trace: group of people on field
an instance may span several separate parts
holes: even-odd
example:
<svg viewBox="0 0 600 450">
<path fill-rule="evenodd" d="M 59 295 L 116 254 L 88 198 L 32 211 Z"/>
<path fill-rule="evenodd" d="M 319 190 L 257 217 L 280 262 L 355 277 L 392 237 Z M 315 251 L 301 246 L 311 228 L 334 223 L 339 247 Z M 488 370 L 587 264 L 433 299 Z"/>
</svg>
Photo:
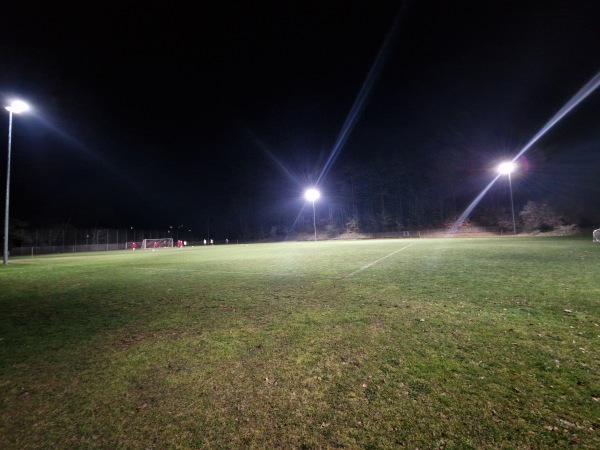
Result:
<svg viewBox="0 0 600 450">
<path fill-rule="evenodd" d="M 177 246 L 178 248 L 182 248 L 185 246 L 187 246 L 187 241 L 178 240 L 177 242 Z M 158 241 L 154 241 L 152 245 L 152 250 L 154 251 L 159 246 Z M 132 242 L 131 244 L 131 248 L 133 251 L 136 250 L 137 246 L 136 242 Z"/>
</svg>

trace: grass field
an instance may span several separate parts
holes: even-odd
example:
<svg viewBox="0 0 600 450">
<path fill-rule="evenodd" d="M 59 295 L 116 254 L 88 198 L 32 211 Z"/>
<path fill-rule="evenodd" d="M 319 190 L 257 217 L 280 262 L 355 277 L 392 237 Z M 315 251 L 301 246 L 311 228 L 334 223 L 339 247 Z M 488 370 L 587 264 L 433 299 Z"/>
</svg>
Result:
<svg viewBox="0 0 600 450">
<path fill-rule="evenodd" d="M 181 449 L 196 448 L 317 449 L 326 448 L 497 449 L 600 448 L 600 387 L 598 346 L 600 338 L 600 247 L 585 238 L 500 238 L 349 241 L 238 245 L 14 258 L 0 272 L 0 449 Z"/>
</svg>

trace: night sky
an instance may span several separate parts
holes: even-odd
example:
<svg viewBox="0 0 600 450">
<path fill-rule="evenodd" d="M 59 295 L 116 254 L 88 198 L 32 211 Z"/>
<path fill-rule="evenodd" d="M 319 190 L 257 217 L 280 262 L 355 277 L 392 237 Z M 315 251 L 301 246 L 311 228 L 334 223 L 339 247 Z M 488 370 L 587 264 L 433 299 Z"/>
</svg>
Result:
<svg viewBox="0 0 600 450">
<path fill-rule="evenodd" d="M 326 208 L 327 189 L 342 164 L 366 162 L 374 158 L 405 161 L 416 171 L 438 171 L 459 181 L 465 206 L 494 178 L 493 168 L 503 158 L 515 156 L 565 103 L 600 71 L 600 1 L 550 1 L 430 1 L 259 1 L 249 2 L 166 3 L 126 5 L 120 2 L 66 8 L 51 2 L 43 7 L 28 1 L 3 5 L 0 47 L 0 95 L 5 103 L 16 96 L 32 104 L 33 113 L 14 117 L 11 198 L 11 217 L 38 226 L 69 223 L 75 226 L 162 227 L 178 223 L 197 229 L 210 221 L 215 229 L 228 227 L 228 211 L 251 198 L 257 212 L 281 204 L 301 211 L 303 188 L 318 180 L 325 198 L 319 207 Z M 558 206 L 584 212 L 600 221 L 600 89 L 587 97 L 527 151 L 513 180 L 516 202 L 552 197 Z M 3 143 L 0 161 L 3 183 L 6 169 L 6 147 Z M 6 111 L 0 142 L 7 143 L 8 115 Z"/>
</svg>

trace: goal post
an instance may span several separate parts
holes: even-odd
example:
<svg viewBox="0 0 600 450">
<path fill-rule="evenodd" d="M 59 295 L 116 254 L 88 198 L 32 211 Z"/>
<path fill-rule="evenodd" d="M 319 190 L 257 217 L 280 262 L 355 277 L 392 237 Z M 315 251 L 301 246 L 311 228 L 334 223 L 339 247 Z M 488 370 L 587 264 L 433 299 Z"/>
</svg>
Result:
<svg viewBox="0 0 600 450">
<path fill-rule="evenodd" d="M 593 231 L 593 242 L 600 243 L 600 229 L 597 229 Z"/>
<path fill-rule="evenodd" d="M 161 238 L 159 239 L 144 239 L 142 242 L 141 248 L 144 249 L 166 248 L 173 247 L 173 238 Z"/>
</svg>

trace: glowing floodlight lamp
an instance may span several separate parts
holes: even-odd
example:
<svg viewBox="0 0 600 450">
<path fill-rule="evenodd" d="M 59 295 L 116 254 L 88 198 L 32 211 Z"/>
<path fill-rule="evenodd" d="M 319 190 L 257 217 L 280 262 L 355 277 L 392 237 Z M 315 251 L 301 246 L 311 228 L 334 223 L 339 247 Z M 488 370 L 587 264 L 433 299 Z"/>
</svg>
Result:
<svg viewBox="0 0 600 450">
<path fill-rule="evenodd" d="M 14 100 L 16 101 L 11 102 L 11 106 L 4 107 L 11 113 L 19 114 L 28 111 L 30 108 L 28 104 L 24 102 L 19 100 Z"/>
<path fill-rule="evenodd" d="M 9 209 L 10 187 L 10 176 L 11 154 L 12 124 L 12 117 L 13 113 L 18 114 L 28 111 L 29 107 L 27 103 L 19 100 L 14 100 L 10 105 L 5 107 L 9 114 L 8 145 L 7 167 L 6 188 L 4 232 L 3 265 L 8 265 L 8 247 L 9 225 Z"/>
<path fill-rule="evenodd" d="M 501 174 L 506 175 L 510 175 L 515 169 L 515 164 L 512 162 L 502 162 L 498 167 L 498 172 Z"/>
<path fill-rule="evenodd" d="M 508 175 L 511 204 L 511 208 L 513 225 L 513 234 L 517 235 L 516 234 L 516 226 L 514 209 L 513 194 L 512 189 L 511 174 L 516 168 L 514 162 L 505 162 L 501 163 L 498 167 L 498 172 L 503 175 Z"/>
<path fill-rule="evenodd" d="M 320 197 L 320 193 L 317 189 L 313 188 L 311 188 L 306 190 L 305 195 L 306 200 L 311 201 L 313 206 L 313 216 L 314 234 L 314 238 L 315 242 L 317 241 L 316 220 L 315 201 Z"/>
<path fill-rule="evenodd" d="M 305 198 L 309 201 L 315 202 L 320 196 L 320 192 L 316 189 L 312 188 L 307 190 L 305 194 Z"/>
</svg>

